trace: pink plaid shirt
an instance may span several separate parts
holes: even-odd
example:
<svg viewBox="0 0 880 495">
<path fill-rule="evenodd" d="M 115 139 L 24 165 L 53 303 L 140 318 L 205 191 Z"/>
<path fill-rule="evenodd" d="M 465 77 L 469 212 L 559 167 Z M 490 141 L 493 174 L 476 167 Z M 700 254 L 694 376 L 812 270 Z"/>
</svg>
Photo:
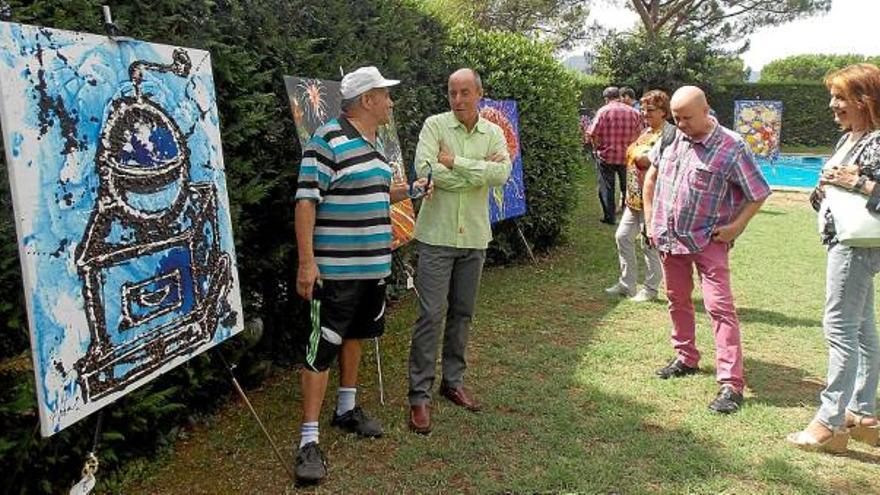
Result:
<svg viewBox="0 0 880 495">
<path fill-rule="evenodd" d="M 759 201 L 770 195 L 770 189 L 749 147 L 740 136 L 716 122 L 715 129 L 707 136 L 697 143 L 678 131 L 674 140 L 659 157 L 659 146 L 655 145 L 650 154 L 651 163 L 658 168 L 653 204 L 653 236 L 660 251 L 674 254 L 688 254 L 700 252 L 711 242 L 711 235 L 715 227 L 725 225 L 733 221 L 745 203 Z"/>
<path fill-rule="evenodd" d="M 588 130 L 589 134 L 599 138 L 599 144 L 595 150 L 602 161 L 608 164 L 623 165 L 625 161 L 626 151 L 629 145 L 637 139 L 643 130 L 643 120 L 639 112 L 630 106 L 618 101 L 612 101 L 598 110 Z"/>
</svg>

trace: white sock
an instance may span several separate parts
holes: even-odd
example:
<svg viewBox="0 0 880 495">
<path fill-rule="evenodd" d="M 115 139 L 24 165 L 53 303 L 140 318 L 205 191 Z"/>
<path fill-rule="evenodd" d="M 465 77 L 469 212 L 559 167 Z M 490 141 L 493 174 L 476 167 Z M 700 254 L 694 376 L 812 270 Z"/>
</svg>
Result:
<svg viewBox="0 0 880 495">
<path fill-rule="evenodd" d="M 301 433 L 300 448 L 301 448 L 308 443 L 312 442 L 319 443 L 319 424 L 316 420 L 315 422 L 308 422 L 302 423 L 301 428 Z"/>
<path fill-rule="evenodd" d="M 355 388 L 340 387 L 337 392 L 337 398 L 336 415 L 340 416 L 354 409 L 356 402 L 356 397 L 357 389 Z"/>
</svg>

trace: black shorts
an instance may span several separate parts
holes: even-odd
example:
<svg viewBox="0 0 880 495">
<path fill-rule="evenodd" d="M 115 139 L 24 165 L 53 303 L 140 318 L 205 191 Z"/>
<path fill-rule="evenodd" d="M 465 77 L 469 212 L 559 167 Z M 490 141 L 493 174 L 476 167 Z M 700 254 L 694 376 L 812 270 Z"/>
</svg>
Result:
<svg viewBox="0 0 880 495">
<path fill-rule="evenodd" d="M 304 366 L 313 371 L 319 372 L 328 369 L 336 357 L 344 339 L 366 339 L 380 336 L 384 333 L 386 284 L 383 278 L 379 280 L 324 280 L 321 285 L 315 287 L 311 303 L 309 332 L 305 334 L 304 351 Z"/>
</svg>

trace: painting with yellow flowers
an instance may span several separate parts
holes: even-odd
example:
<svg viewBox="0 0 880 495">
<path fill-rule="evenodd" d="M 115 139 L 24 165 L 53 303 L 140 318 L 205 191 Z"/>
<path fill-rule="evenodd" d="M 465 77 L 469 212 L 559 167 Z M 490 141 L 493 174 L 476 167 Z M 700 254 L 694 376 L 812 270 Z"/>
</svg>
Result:
<svg viewBox="0 0 880 495">
<path fill-rule="evenodd" d="M 734 129 L 741 134 L 756 156 L 772 160 L 778 159 L 782 123 L 783 105 L 782 101 L 750 100 L 735 100 Z"/>
</svg>

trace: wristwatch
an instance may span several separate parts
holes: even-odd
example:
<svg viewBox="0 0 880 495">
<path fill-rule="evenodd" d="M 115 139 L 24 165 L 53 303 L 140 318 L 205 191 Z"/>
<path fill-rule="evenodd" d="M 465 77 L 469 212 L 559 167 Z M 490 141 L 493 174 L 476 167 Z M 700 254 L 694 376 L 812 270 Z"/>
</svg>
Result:
<svg viewBox="0 0 880 495">
<path fill-rule="evenodd" d="M 859 192 L 862 192 L 864 186 L 868 179 L 867 176 L 862 175 L 864 176 L 859 176 L 859 177 L 852 190 Z"/>
</svg>

